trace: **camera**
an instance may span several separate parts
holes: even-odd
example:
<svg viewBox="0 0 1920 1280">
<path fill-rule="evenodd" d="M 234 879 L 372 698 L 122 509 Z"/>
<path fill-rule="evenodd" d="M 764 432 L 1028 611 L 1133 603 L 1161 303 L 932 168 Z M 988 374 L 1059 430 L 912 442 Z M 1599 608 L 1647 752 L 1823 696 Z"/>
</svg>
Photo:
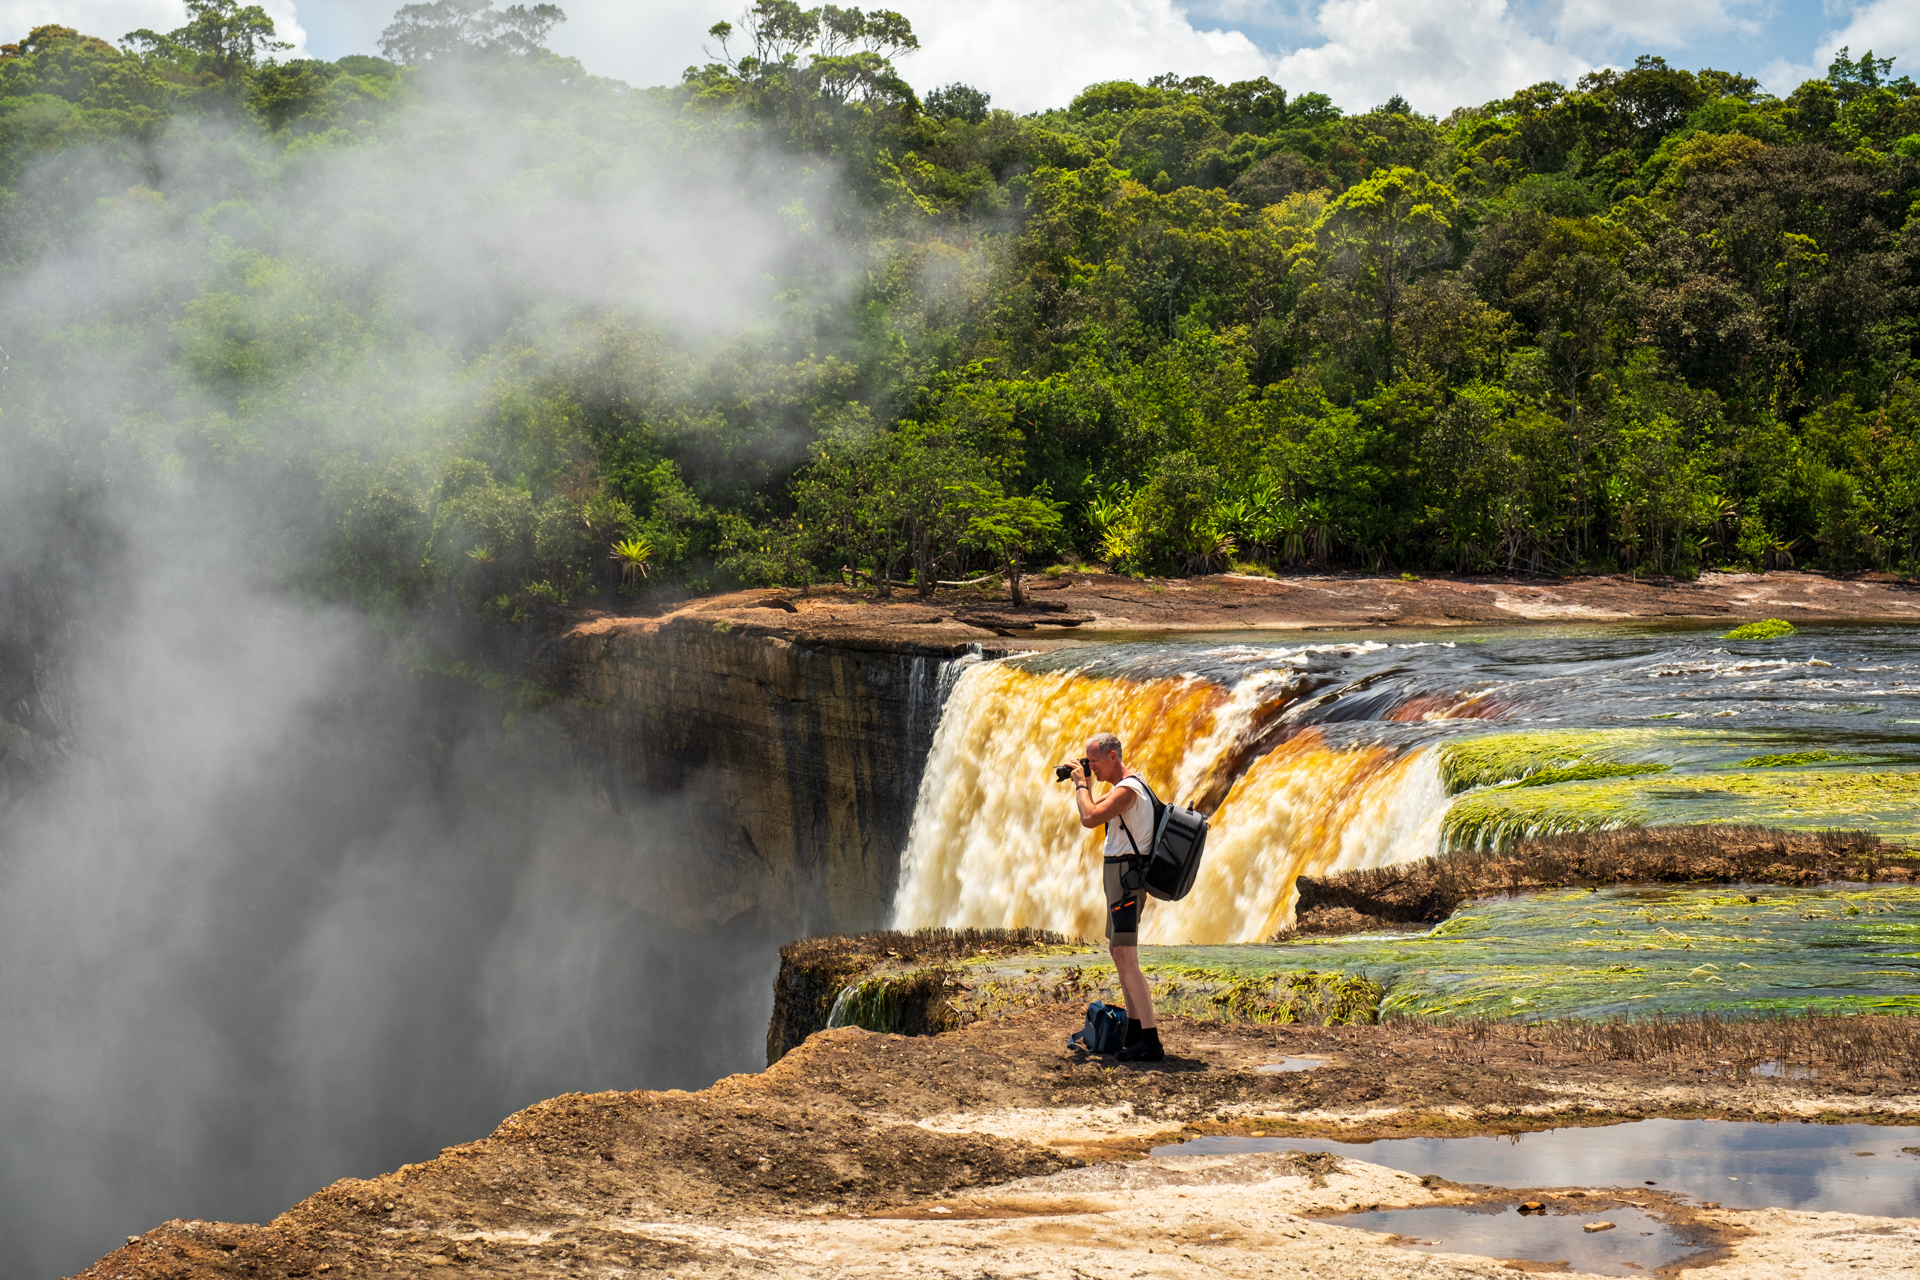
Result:
<svg viewBox="0 0 1920 1280">
<path fill-rule="evenodd" d="M 1055 769 L 1056 780 L 1065 781 L 1071 777 L 1071 768 L 1067 765 L 1057 765 Z M 1089 759 L 1084 757 L 1078 762 L 1085 777 L 1091 779 L 1091 771 Z"/>
</svg>

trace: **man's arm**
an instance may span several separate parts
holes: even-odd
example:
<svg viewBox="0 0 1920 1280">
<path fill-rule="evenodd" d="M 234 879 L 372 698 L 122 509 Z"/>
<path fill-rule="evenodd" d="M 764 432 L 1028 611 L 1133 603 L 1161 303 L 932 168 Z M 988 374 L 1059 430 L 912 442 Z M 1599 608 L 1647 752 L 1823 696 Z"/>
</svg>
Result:
<svg viewBox="0 0 1920 1280">
<path fill-rule="evenodd" d="M 1083 827 L 1093 828 L 1114 820 L 1125 808 L 1129 807 L 1137 793 L 1131 788 L 1118 785 L 1096 801 L 1092 796 L 1090 780 L 1080 775 L 1076 765 L 1073 781 L 1075 800 Z"/>
</svg>

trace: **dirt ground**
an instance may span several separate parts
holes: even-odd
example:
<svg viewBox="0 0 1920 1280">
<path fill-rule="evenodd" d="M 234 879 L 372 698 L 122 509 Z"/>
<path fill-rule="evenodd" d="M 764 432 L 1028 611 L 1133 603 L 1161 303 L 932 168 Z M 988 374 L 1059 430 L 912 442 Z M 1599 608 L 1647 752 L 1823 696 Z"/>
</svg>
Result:
<svg viewBox="0 0 1920 1280">
<path fill-rule="evenodd" d="M 1153 1144 L 1206 1133 L 1295 1134 L 1337 1139 L 1498 1132 L 1659 1116 L 1915 1123 L 1920 1095 L 1892 1069 L 1824 1070 L 1818 1080 L 1730 1077 L 1710 1061 L 1619 1062 L 1507 1039 L 1411 1024 L 1331 1028 L 1169 1022 L 1164 1064 L 1107 1066 L 1066 1049 L 1080 1010 L 1041 1008 L 934 1037 L 884 1036 L 846 1027 L 815 1035 L 763 1073 L 730 1077 L 705 1090 L 574 1095 L 548 1100 L 507 1119 L 491 1136 L 372 1180 L 336 1182 L 262 1227 L 175 1220 L 134 1239 L 83 1274 L 100 1278 L 353 1275 L 896 1275 L 909 1268 L 938 1276 L 1452 1276 L 1513 1274 L 1496 1261 L 1397 1250 L 1385 1237 L 1322 1222 L 1315 1216 L 1358 1207 L 1522 1200 L 1525 1189 L 1491 1195 L 1358 1162 L 1262 1155 L 1172 1159 L 1149 1157 Z M 1701 1244 L 1689 1263 L 1723 1276 L 1812 1276 L 1854 1260 L 1863 1274 L 1908 1274 L 1920 1265 L 1920 1220 L 1707 1210 L 1649 1194 L 1571 1197 L 1563 1187 L 1544 1196 L 1551 1212 L 1639 1203 Z M 1324 1056 L 1314 1071 L 1264 1075 L 1256 1069 L 1287 1054 Z"/>
<path fill-rule="evenodd" d="M 888 602 L 836 585 L 811 589 L 733 592 L 655 606 L 628 616 L 589 613 L 576 624 L 584 631 L 723 623 L 814 643 L 952 646 L 999 636 L 1025 639 L 1142 631 L 1456 626 L 1525 622 L 1600 622 L 1659 619 L 1751 620 L 1776 616 L 1793 621 L 1920 619 L 1920 586 L 1877 573 L 1843 578 L 1811 573 L 1702 574 L 1696 582 L 1614 575 L 1564 579 L 1476 576 L 1415 580 L 1304 572 L 1273 579 L 1228 574 L 1189 579 L 1146 580 L 1089 572 L 1026 578 L 1031 601 L 1023 608 L 1012 607 L 1003 586 L 939 589 L 928 602 L 900 588 Z"/>
</svg>

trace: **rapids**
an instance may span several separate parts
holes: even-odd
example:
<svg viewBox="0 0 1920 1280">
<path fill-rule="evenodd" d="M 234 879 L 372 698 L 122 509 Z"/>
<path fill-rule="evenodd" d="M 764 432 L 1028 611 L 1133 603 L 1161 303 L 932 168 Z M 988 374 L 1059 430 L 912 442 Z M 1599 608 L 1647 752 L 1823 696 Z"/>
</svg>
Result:
<svg viewBox="0 0 1920 1280">
<path fill-rule="evenodd" d="M 1920 832 L 1920 659 L 1902 627 L 1831 627 L 1770 641 L 1732 642 L 1702 631 L 1638 626 L 1431 634 L 1388 643 L 1372 638 L 1281 645 L 1194 639 L 1083 645 L 967 665 L 952 676 L 918 796 L 895 901 L 895 927 L 1029 927 L 1098 938 L 1103 910 L 1095 868 L 1102 833 L 1081 830 L 1050 767 L 1106 728 L 1128 743 L 1128 760 L 1163 797 L 1211 813 L 1213 828 L 1200 877 L 1186 901 L 1154 904 L 1143 916 L 1142 943 L 1259 942 L 1291 922 L 1296 878 L 1414 860 L 1446 849 L 1566 830 L 1709 821 L 1761 822 L 1790 828 L 1870 828 L 1898 838 Z"/>
</svg>

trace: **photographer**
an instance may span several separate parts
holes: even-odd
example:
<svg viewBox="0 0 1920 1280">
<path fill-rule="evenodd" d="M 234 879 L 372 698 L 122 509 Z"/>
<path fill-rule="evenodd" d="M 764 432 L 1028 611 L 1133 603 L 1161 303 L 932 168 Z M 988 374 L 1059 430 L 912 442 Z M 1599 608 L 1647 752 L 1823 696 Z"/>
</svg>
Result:
<svg viewBox="0 0 1920 1280">
<path fill-rule="evenodd" d="M 1084 828 L 1107 824 L 1103 863 L 1104 890 L 1107 903 L 1106 933 L 1129 1018 L 1125 1045 L 1116 1057 L 1121 1061 L 1160 1061 L 1164 1057 L 1147 982 L 1139 966 L 1137 943 L 1140 910 L 1144 900 L 1143 877 L 1154 833 L 1154 808 L 1144 784 L 1123 764 L 1121 740 L 1111 732 L 1098 733 L 1087 742 L 1083 759 L 1063 761 L 1060 767 L 1073 782 L 1073 797 Z M 1113 788 L 1096 801 L 1091 791 L 1094 778 Z"/>
</svg>

